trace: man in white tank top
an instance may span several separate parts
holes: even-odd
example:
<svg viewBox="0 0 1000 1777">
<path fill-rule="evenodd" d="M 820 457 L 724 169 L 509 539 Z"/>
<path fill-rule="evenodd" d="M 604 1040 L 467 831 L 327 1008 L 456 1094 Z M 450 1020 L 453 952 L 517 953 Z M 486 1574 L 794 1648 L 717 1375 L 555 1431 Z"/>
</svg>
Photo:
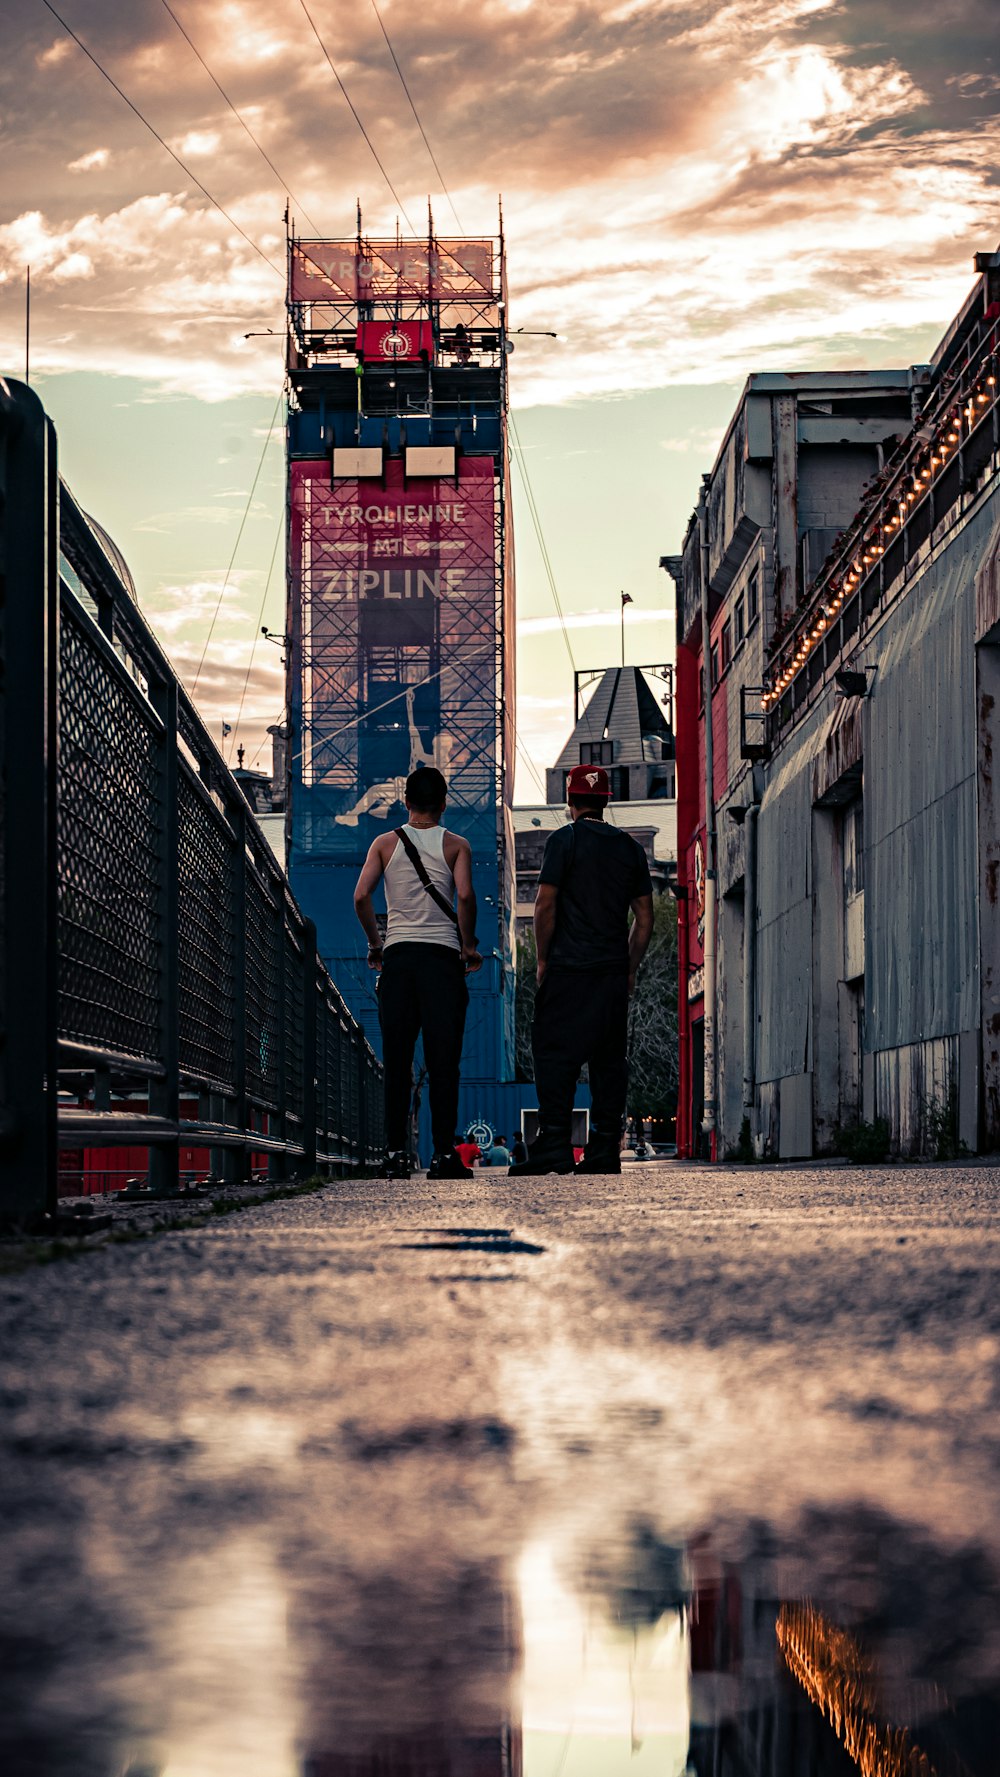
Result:
<svg viewBox="0 0 1000 1777">
<path fill-rule="evenodd" d="M 368 965 L 379 972 L 378 999 L 383 1048 L 387 1156 L 381 1171 L 389 1178 L 409 1178 L 409 1128 L 413 1057 L 417 1036 L 422 1033 L 427 1070 L 434 1151 L 429 1178 L 472 1178 L 455 1149 L 460 1059 L 468 996 L 465 976 L 483 966 L 475 935 L 476 901 L 472 883 L 471 848 L 465 839 L 440 827 L 448 788 L 438 769 L 423 765 L 408 775 L 405 794 L 408 823 L 374 840 L 356 885 L 353 904 L 368 940 Z M 372 894 L 383 881 L 388 915 L 384 942 L 378 929 Z"/>
</svg>

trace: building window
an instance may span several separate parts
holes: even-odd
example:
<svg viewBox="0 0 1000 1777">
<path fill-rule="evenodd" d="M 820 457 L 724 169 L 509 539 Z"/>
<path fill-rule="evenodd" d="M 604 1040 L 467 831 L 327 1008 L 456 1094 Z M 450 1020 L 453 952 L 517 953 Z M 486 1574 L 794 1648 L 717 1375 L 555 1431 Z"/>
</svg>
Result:
<svg viewBox="0 0 1000 1777">
<path fill-rule="evenodd" d="M 721 633 L 721 670 L 723 674 L 727 671 L 732 659 L 732 626 L 731 621 L 727 619 L 723 625 Z"/>
<path fill-rule="evenodd" d="M 755 568 L 751 574 L 748 582 L 746 598 L 747 612 L 747 630 L 751 628 L 756 621 L 759 613 L 759 569 Z"/>
<path fill-rule="evenodd" d="M 740 594 L 735 601 L 733 617 L 733 632 L 734 652 L 738 652 L 743 643 L 745 635 L 745 602 L 743 594 Z"/>
<path fill-rule="evenodd" d="M 712 647 L 711 654 L 711 664 L 712 683 L 715 687 L 719 682 L 721 675 L 721 669 L 720 648 L 718 642 Z"/>
<path fill-rule="evenodd" d="M 580 764 L 586 764 L 607 766 L 613 762 L 613 741 L 603 741 L 580 743 Z"/>
</svg>

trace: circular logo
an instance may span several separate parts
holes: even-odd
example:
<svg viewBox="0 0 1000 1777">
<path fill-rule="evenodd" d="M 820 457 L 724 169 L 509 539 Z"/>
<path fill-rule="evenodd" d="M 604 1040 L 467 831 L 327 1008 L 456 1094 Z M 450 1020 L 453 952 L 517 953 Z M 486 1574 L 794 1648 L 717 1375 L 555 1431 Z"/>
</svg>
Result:
<svg viewBox="0 0 1000 1777">
<path fill-rule="evenodd" d="M 380 349 L 383 356 L 394 361 L 408 357 L 412 349 L 411 339 L 394 330 L 383 335 L 380 342 Z"/>
<path fill-rule="evenodd" d="M 473 1142 L 482 1149 L 487 1149 L 492 1146 L 493 1132 L 485 1122 L 480 1121 L 470 1125 L 467 1131 L 467 1139 Z"/>
</svg>

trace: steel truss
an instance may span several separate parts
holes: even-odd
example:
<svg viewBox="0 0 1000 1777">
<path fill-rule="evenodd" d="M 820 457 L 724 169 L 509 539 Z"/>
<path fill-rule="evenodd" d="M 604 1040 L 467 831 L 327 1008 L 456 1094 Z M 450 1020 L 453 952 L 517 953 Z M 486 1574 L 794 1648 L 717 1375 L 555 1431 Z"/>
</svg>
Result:
<svg viewBox="0 0 1000 1777">
<path fill-rule="evenodd" d="M 297 442 L 292 417 L 289 475 L 289 709 L 293 732 L 289 753 L 293 852 L 299 860 L 355 861 L 372 837 L 365 825 L 400 810 L 404 778 L 416 763 L 434 763 L 448 776 L 450 808 L 465 832 L 489 817 L 503 871 L 504 822 L 496 814 L 511 797 L 513 741 L 513 592 L 506 534 L 509 500 L 506 425 L 504 241 L 373 242 L 360 234 L 349 242 L 289 241 L 289 363 L 292 415 L 322 411 L 324 454 Z M 369 368 L 360 363 L 358 328 L 367 320 L 429 324 L 434 347 L 427 363 Z M 333 475 L 326 447 L 344 438 L 348 420 L 352 439 L 382 438 L 380 478 Z M 408 440 L 450 450 L 454 473 L 408 477 Z M 466 330 L 461 352 L 455 345 L 459 323 Z"/>
<path fill-rule="evenodd" d="M 431 324 L 436 353 L 444 364 L 463 364 L 468 347 L 497 367 L 503 363 L 506 292 L 503 234 L 493 239 L 438 239 L 430 216 L 426 241 L 374 240 L 362 234 L 360 223 L 354 240 L 326 241 L 288 237 L 288 311 L 292 370 L 303 370 L 355 361 L 358 323 L 368 320 L 425 321 Z"/>
</svg>

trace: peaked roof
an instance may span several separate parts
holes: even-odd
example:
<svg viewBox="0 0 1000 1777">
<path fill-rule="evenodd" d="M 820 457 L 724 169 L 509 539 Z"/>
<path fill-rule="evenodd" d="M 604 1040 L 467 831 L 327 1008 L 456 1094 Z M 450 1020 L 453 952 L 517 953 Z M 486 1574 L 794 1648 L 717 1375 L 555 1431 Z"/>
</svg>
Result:
<svg viewBox="0 0 1000 1777">
<path fill-rule="evenodd" d="M 606 669 L 555 763 L 555 769 L 568 768 L 579 762 L 580 743 L 605 739 L 615 741 L 615 764 L 640 763 L 644 761 L 643 736 L 672 739 L 672 732 L 639 667 L 627 667 Z"/>
</svg>

